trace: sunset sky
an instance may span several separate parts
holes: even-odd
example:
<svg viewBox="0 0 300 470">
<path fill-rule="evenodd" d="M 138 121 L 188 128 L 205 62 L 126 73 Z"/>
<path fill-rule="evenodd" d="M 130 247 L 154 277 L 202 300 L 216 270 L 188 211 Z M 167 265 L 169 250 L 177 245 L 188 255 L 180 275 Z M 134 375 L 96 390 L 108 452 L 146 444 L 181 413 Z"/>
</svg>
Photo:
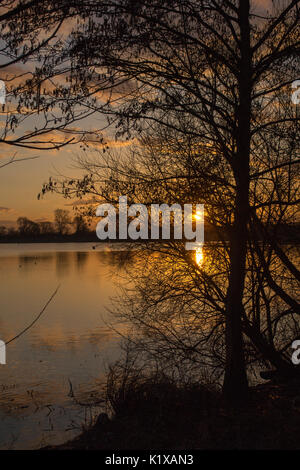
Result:
<svg viewBox="0 0 300 470">
<path fill-rule="evenodd" d="M 41 200 L 37 200 L 37 195 L 40 191 L 43 183 L 47 181 L 50 175 L 80 176 L 80 170 L 74 168 L 75 161 L 82 151 L 78 144 L 64 147 L 60 150 L 26 150 L 2 144 L 0 148 L 0 167 L 4 164 L 16 153 L 16 159 L 38 156 L 38 158 L 31 160 L 15 163 L 0 168 L 0 225 L 13 225 L 18 217 L 25 216 L 35 221 L 53 220 L 53 211 L 58 207 L 72 210 L 72 202 L 64 199 L 57 195 L 49 194 Z M 98 129 L 104 124 L 104 118 L 98 114 L 84 123 L 84 128 L 89 130 Z M 258 0 L 254 3 L 260 6 L 257 11 L 261 13 L 272 4 L 271 0 Z M 0 70 L 0 79 L 7 78 L 9 74 L 15 72 L 17 65 L 13 69 L 5 68 Z M 5 113 L 1 112 L 0 117 L 0 136 L 4 123 Z M 26 132 L 29 128 L 27 123 L 27 129 L 20 127 L 18 133 Z M 64 26 L 66 32 L 70 29 L 70 25 Z M 30 71 L 30 62 L 24 66 Z M 112 135 L 108 135 L 108 139 L 114 139 Z M 114 146 L 123 144 L 118 144 L 112 141 Z M 10 100 L 8 96 L 8 106 Z"/>
<path fill-rule="evenodd" d="M 64 208 L 72 211 L 74 200 L 67 200 L 57 194 L 48 194 L 38 201 L 37 196 L 41 190 L 42 184 L 48 180 L 49 176 L 58 177 L 67 176 L 80 177 L 82 170 L 76 168 L 76 160 L 83 152 L 78 143 L 73 145 L 68 145 L 58 150 L 40 150 L 22 149 L 4 144 L 0 145 L 0 225 L 13 226 L 19 216 L 24 216 L 36 221 L 53 220 L 53 213 L 56 208 Z M 81 124 L 83 128 L 91 132 L 95 127 L 99 128 L 106 122 L 102 116 L 98 114 Z M 112 135 L 105 133 L 106 141 L 112 147 L 120 147 L 130 145 L 130 142 L 115 141 Z M 14 154 L 17 159 L 37 157 L 33 159 L 13 163 L 1 168 Z M 98 142 L 94 142 L 91 136 L 90 150 L 87 149 L 86 153 L 100 149 L 104 146 Z M 55 138 L 65 140 L 64 135 Z M 23 132 L 20 127 L 18 134 Z"/>
</svg>

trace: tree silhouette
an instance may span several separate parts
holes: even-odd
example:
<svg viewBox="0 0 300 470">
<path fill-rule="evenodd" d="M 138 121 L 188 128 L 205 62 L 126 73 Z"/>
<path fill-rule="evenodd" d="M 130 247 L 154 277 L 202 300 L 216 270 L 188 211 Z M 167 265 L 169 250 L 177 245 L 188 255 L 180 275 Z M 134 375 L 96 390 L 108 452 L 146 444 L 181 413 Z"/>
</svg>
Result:
<svg viewBox="0 0 300 470">
<path fill-rule="evenodd" d="M 66 210 L 60 209 L 56 209 L 54 212 L 54 221 L 57 231 L 60 235 L 64 235 L 68 233 L 70 224 L 71 224 L 71 220 L 69 214 L 70 213 Z"/>
<path fill-rule="evenodd" d="M 63 25 L 73 16 L 74 12 L 66 2 L 54 2 L 46 0 L 15 1 L 5 0 L 1 2 L 0 11 L 1 51 L 0 76 L 2 88 L 5 87 L 5 100 L 3 96 L 1 107 L 4 118 L 0 134 L 0 145 L 6 149 L 28 150 L 33 149 L 39 150 L 59 149 L 68 144 L 78 142 L 82 137 L 82 132 L 77 132 L 73 124 L 76 120 L 85 115 L 78 112 L 67 113 L 62 99 L 58 100 L 55 96 L 55 87 L 54 78 L 50 70 L 45 74 L 41 73 L 41 66 L 44 54 L 51 56 L 58 51 L 63 43 Z M 16 151 L 1 167 L 28 159 L 37 158 L 37 156 L 27 156 L 19 158 Z M 48 78 L 52 79 L 51 83 Z"/>
<path fill-rule="evenodd" d="M 229 232 L 229 272 L 225 303 L 225 316 L 226 364 L 223 390 L 226 398 L 235 404 L 247 394 L 243 338 L 243 322 L 247 248 L 250 225 L 258 218 L 265 223 L 260 204 L 252 205 L 253 186 L 263 187 L 266 173 L 275 175 L 279 164 L 282 169 L 296 165 L 295 152 L 298 145 L 296 127 L 298 119 L 289 107 L 283 105 L 282 96 L 290 96 L 290 86 L 299 74 L 299 63 L 296 58 L 299 51 L 299 1 L 273 2 L 272 11 L 260 16 L 253 2 L 220 0 L 206 1 L 141 1 L 121 0 L 83 4 L 82 24 L 77 28 L 60 57 L 50 57 L 45 66 L 57 71 L 67 56 L 71 63 L 69 70 L 74 98 L 88 109 L 106 114 L 110 125 L 116 128 L 116 137 L 132 138 L 152 129 L 155 122 L 161 127 L 176 132 L 177 140 L 188 137 L 205 147 L 197 164 L 205 168 L 208 161 L 224 167 L 224 176 L 232 197 L 232 211 L 221 211 L 221 215 L 228 218 Z M 283 159 L 264 158 L 274 136 L 278 136 L 290 144 L 294 138 L 294 147 L 284 152 Z M 279 289 L 263 261 L 265 255 L 255 246 L 269 286 L 278 293 Z M 275 207 L 296 203 L 293 195 L 293 202 L 273 199 L 260 203 Z M 95 192 L 90 177 L 81 182 L 81 192 Z M 72 193 L 71 188 L 65 188 L 65 192 Z"/>
<path fill-rule="evenodd" d="M 87 223 L 82 215 L 76 215 L 73 220 L 72 223 L 74 227 L 75 231 L 75 233 L 83 233 L 87 231 L 88 229 Z"/>
<path fill-rule="evenodd" d="M 38 235 L 40 234 L 40 229 L 39 224 L 33 221 L 32 221 L 25 217 L 19 217 L 17 220 L 18 230 L 20 234 L 25 236 Z"/>
</svg>

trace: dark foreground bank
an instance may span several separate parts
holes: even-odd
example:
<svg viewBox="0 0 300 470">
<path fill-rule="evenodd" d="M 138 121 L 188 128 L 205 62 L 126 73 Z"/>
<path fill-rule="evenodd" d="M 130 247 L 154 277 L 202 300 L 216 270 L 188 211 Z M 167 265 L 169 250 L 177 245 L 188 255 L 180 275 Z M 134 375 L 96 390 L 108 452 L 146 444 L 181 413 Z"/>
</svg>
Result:
<svg viewBox="0 0 300 470">
<path fill-rule="evenodd" d="M 126 397 L 119 396 L 114 404 L 116 413 L 110 420 L 105 413 L 100 415 L 95 425 L 75 439 L 63 445 L 47 447 L 46 450 L 107 450 L 172 449 L 176 450 L 197 449 L 300 449 L 299 431 L 300 427 L 300 379 L 294 379 L 286 383 L 269 383 L 250 388 L 248 405 L 239 411 L 232 412 L 225 408 L 219 393 L 208 387 L 194 386 L 184 390 L 173 385 L 160 383 L 142 387 Z"/>
</svg>

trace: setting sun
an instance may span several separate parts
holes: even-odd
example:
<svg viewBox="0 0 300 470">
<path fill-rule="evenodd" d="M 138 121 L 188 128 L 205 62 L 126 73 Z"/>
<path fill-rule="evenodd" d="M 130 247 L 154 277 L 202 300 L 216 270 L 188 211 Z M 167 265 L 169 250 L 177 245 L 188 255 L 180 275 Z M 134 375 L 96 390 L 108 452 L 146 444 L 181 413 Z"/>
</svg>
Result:
<svg viewBox="0 0 300 470">
<path fill-rule="evenodd" d="M 203 216 L 202 212 L 199 211 L 198 210 L 194 216 L 195 219 L 198 220 L 203 220 Z"/>
</svg>

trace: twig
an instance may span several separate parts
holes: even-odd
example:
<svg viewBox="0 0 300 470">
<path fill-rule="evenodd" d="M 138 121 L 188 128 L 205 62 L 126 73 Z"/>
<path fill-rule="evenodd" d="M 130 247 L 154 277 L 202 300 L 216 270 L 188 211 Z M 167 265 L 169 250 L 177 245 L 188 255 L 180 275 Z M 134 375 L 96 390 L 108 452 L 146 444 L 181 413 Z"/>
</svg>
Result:
<svg viewBox="0 0 300 470">
<path fill-rule="evenodd" d="M 58 286 L 46 303 L 43 308 L 38 315 L 32 322 L 30 325 L 29 325 L 23 330 L 18 334 L 9 340 L 10 341 L 5 342 L 5 346 L 6 346 L 10 343 L 18 338 L 22 335 L 35 324 L 42 315 L 46 309 L 57 293 L 59 289 L 60 286 Z"/>
<path fill-rule="evenodd" d="M 15 153 L 8 162 L 5 163 L 0 165 L 0 168 L 4 168 L 4 167 L 14 163 L 18 163 L 24 161 L 31 160 L 39 158 L 39 156 L 26 157 L 17 159 L 15 159 L 17 153 Z"/>
</svg>

